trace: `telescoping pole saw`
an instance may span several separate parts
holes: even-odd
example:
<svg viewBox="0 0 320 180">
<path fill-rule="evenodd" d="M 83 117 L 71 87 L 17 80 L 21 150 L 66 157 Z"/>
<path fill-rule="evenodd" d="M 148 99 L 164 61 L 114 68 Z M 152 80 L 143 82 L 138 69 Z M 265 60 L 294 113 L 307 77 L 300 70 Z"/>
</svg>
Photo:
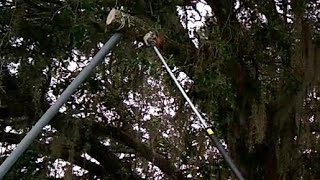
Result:
<svg viewBox="0 0 320 180">
<path fill-rule="evenodd" d="M 238 169 L 219 141 L 217 137 L 214 135 L 214 131 L 208 126 L 206 122 L 202 117 L 190 99 L 183 89 L 178 81 L 167 64 L 164 58 L 156 46 L 155 47 L 156 42 L 155 40 L 156 36 L 153 32 L 149 31 L 144 37 L 145 44 L 152 47 L 161 61 L 162 63 L 165 67 L 167 71 L 186 100 L 187 101 L 194 112 L 199 119 L 203 127 L 206 131 L 207 134 L 214 143 L 225 160 L 230 167 L 235 176 L 240 180 L 244 180 L 244 179 L 241 173 Z"/>
<path fill-rule="evenodd" d="M 58 112 L 61 107 L 84 81 L 90 74 L 95 68 L 97 66 L 103 61 L 105 57 L 116 44 L 121 40 L 122 34 L 118 33 L 115 33 L 99 51 L 93 58 L 91 61 L 79 74 L 64 91 L 58 99 L 43 115 L 16 147 L 16 149 L 11 153 L 9 157 L 7 157 L 0 167 L 0 180 L 4 177 L 18 159 L 30 145 L 32 142 L 38 135 L 42 130 Z"/>
</svg>

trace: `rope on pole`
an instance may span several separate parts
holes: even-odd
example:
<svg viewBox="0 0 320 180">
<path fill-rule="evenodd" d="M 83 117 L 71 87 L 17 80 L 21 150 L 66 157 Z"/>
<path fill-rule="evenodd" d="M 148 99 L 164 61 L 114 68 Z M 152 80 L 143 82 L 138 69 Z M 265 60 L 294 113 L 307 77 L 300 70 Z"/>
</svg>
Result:
<svg viewBox="0 0 320 180">
<path fill-rule="evenodd" d="M 102 62 L 105 57 L 116 44 L 121 40 L 122 34 L 118 33 L 115 33 L 99 51 L 93 58 L 91 61 L 79 74 L 64 91 L 58 99 L 43 115 L 16 147 L 16 149 L 11 153 L 9 157 L 7 157 L 0 167 L 0 179 L 2 179 L 11 168 L 18 159 L 30 145 L 32 142 L 42 130 L 58 112 L 61 106 L 63 105 L 90 74 L 95 68 L 97 66 Z"/>
<path fill-rule="evenodd" d="M 239 180 L 244 180 L 244 179 L 241 173 L 233 162 L 232 160 L 223 147 L 216 136 L 214 135 L 214 131 L 209 127 L 208 126 L 206 122 L 202 117 L 188 96 L 185 92 L 167 64 L 164 58 L 158 49 L 155 45 L 155 40 L 154 42 L 155 35 L 151 33 L 153 32 L 148 32 L 144 37 L 145 44 L 147 45 L 151 45 L 159 58 L 169 74 L 184 97 L 196 115 L 199 119 L 202 125 L 210 139 L 212 140 L 227 163 L 235 175 Z"/>
</svg>

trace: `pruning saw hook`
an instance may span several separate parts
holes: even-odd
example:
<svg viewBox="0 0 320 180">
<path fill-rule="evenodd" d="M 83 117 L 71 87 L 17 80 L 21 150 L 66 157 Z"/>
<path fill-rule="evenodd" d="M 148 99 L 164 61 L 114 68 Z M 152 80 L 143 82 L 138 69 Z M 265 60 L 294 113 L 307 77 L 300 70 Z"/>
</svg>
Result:
<svg viewBox="0 0 320 180">
<path fill-rule="evenodd" d="M 156 44 L 156 39 L 157 37 L 155 33 L 151 31 L 150 31 L 143 37 L 144 43 L 148 46 L 155 46 Z"/>
</svg>

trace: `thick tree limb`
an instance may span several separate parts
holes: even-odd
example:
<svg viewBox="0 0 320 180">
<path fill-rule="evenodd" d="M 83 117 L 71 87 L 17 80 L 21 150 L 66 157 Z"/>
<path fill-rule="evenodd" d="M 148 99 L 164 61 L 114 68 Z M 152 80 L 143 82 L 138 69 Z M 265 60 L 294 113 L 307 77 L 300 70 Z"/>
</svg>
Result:
<svg viewBox="0 0 320 180">
<path fill-rule="evenodd" d="M 97 136 L 93 137 L 89 137 L 89 140 L 87 139 L 88 137 L 81 136 L 83 137 L 77 141 L 80 143 L 87 142 L 89 141 L 90 145 L 93 148 L 89 148 L 86 153 L 88 154 L 99 162 L 100 164 L 99 166 L 104 170 L 102 171 L 93 171 L 94 173 L 103 177 L 107 175 L 111 175 L 116 179 L 120 178 L 121 179 L 130 179 L 137 180 L 142 178 L 134 172 L 132 171 L 131 167 L 127 164 L 123 163 L 118 157 L 105 146 L 100 143 L 97 138 Z M 61 123 L 54 123 L 52 124 L 59 132 L 63 128 Z M 83 144 L 79 144 L 75 146 L 77 146 L 77 150 L 79 150 L 80 151 L 83 146 Z M 84 132 L 84 131 L 88 130 L 86 126 L 81 126 L 83 127 L 80 131 Z M 75 158 L 79 158 L 81 154 L 77 154 Z M 78 165 L 80 166 L 90 171 L 90 169 L 88 169 L 84 166 Z M 97 134 L 100 131 L 96 131 Z"/>
<path fill-rule="evenodd" d="M 133 131 L 129 130 L 125 132 L 122 129 L 95 122 L 93 122 L 92 126 L 90 125 L 93 130 L 94 128 L 95 134 L 95 138 L 108 136 L 116 140 L 121 142 L 132 149 L 141 156 L 155 165 L 160 168 L 162 172 L 169 176 L 172 179 L 185 179 L 184 175 L 183 175 L 179 169 L 175 167 L 171 161 L 151 150 L 148 146 L 144 144 L 140 141 L 134 138 L 140 137 Z M 97 157 L 97 160 L 108 167 L 108 163 L 114 159 L 119 159 L 113 155 L 115 154 L 110 154 L 108 149 L 101 144 L 95 143 L 91 139 L 91 143 L 93 143 L 92 147 L 98 147 L 100 148 L 95 148 L 91 150 L 87 153 L 93 157 Z M 53 123 L 55 128 L 58 130 L 62 128 L 60 123 Z M 105 152 L 100 150 L 104 148 Z M 104 160 L 100 158 L 108 158 Z M 124 167 L 127 165 L 122 165 L 120 166 Z M 106 154 L 103 157 L 102 154 Z M 114 163 L 113 166 L 117 166 Z"/>
<path fill-rule="evenodd" d="M 135 139 L 135 137 L 139 137 L 132 131 L 128 131 L 124 132 L 124 131 L 118 128 L 110 126 L 103 126 L 97 123 L 95 123 L 92 128 L 99 132 L 104 132 L 100 135 L 104 134 L 124 143 L 126 145 L 130 147 L 135 150 L 138 154 L 154 164 L 161 169 L 161 171 L 168 175 L 171 179 L 186 179 L 179 169 L 175 167 L 171 161 L 160 155 L 151 150 L 149 147 L 139 141 Z"/>
<path fill-rule="evenodd" d="M 97 176 L 103 178 L 103 177 L 108 175 L 107 171 L 109 170 L 105 168 L 104 167 L 82 157 L 81 156 L 80 152 L 76 152 L 76 154 L 77 155 L 73 156 L 74 163 L 73 161 L 72 163 L 81 167 L 84 169 L 89 171 L 88 175 L 91 177 Z M 50 150 L 50 145 L 40 144 L 41 143 L 37 144 L 37 148 L 41 149 L 43 153 L 53 159 L 62 159 L 66 161 L 68 161 L 69 157 L 69 151 L 63 151 L 62 154 L 53 156 Z M 63 147 L 63 145 L 61 148 L 65 149 L 68 147 Z"/>
<path fill-rule="evenodd" d="M 99 161 L 103 167 L 107 169 L 114 174 L 115 178 L 120 179 L 142 179 L 142 178 L 132 171 L 130 165 L 120 161 L 118 157 L 105 146 L 100 143 L 97 139 L 92 138 L 91 141 L 91 146 L 94 147 L 89 150 L 88 154 L 92 155 L 91 156 Z M 126 173 L 123 172 L 125 171 Z"/>
<path fill-rule="evenodd" d="M 125 179 L 140 180 L 141 178 L 131 170 L 130 166 L 120 161 L 118 157 L 117 157 L 104 146 L 96 139 L 92 139 L 91 143 L 91 147 L 86 153 L 98 161 L 99 161 L 100 165 L 81 157 L 82 152 L 78 151 L 77 150 L 73 156 L 73 164 L 77 165 L 89 171 L 88 175 L 92 176 L 97 176 L 101 178 L 104 178 L 111 175 L 115 179 Z M 52 158 L 60 158 L 66 160 L 64 161 L 69 161 L 69 153 L 68 149 L 71 147 L 67 146 L 65 147 L 63 143 L 61 149 L 64 149 L 61 154 Z M 38 148 L 42 149 L 42 152 L 46 152 L 48 156 L 52 156 L 49 149 L 51 147 L 44 144 L 39 144 Z"/>
<path fill-rule="evenodd" d="M 75 156 L 75 162 L 72 162 L 75 164 L 89 171 L 89 176 L 91 173 L 93 178 L 93 175 L 106 175 L 106 171 L 105 168 L 97 164 L 83 158 L 78 155 L 79 156 Z M 11 144 L 18 144 L 22 138 L 22 135 L 8 132 L 9 133 L 1 133 L 0 136 L 0 142 L 5 142 Z M 41 149 L 41 153 L 42 153 L 45 155 L 50 157 L 52 155 L 50 152 L 50 146 L 45 144 L 38 143 L 34 145 L 36 149 Z M 66 160 L 64 161 L 68 161 L 68 157 L 69 157 L 68 151 L 63 151 L 65 152 L 61 154 L 61 156 L 52 157 L 53 159 L 56 158 L 60 158 Z"/>
<path fill-rule="evenodd" d="M 4 132 L 0 132 L 0 142 L 5 142 L 11 144 L 18 144 L 22 138 L 23 136 L 19 134 L 13 133 L 7 132 L 9 133 Z"/>
</svg>

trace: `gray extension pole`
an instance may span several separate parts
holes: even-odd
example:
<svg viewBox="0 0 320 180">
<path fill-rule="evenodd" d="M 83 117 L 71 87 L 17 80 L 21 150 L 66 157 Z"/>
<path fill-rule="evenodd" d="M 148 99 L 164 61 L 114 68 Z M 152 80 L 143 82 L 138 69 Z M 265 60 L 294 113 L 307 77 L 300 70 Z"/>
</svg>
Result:
<svg viewBox="0 0 320 180">
<path fill-rule="evenodd" d="M 116 44 L 120 41 L 122 34 L 116 32 L 108 41 L 93 58 L 91 61 L 79 74 L 65 90 L 58 99 L 43 115 L 33 127 L 22 140 L 17 146 L 15 150 L 11 153 L 9 157 L 7 157 L 0 167 L 0 180 L 2 179 L 18 159 L 30 145 L 32 142 L 38 135 L 42 130 L 58 112 L 61 107 L 84 81 L 90 74 L 95 68 L 98 65 L 103 61 L 105 57 Z"/>
<path fill-rule="evenodd" d="M 194 106 L 192 102 L 181 86 L 180 84 L 172 72 L 170 68 L 167 64 L 165 60 L 160 52 L 157 47 L 153 45 L 152 47 L 160 59 L 162 63 L 165 67 L 170 76 L 174 81 L 176 85 L 182 94 L 184 98 L 185 98 L 196 115 L 199 119 L 202 125 L 207 131 L 207 133 L 211 140 L 213 140 L 214 143 L 225 160 L 238 180 L 244 180 L 244 178 L 239 170 L 230 157 L 227 153 L 224 148 L 221 144 L 218 139 L 213 133 L 212 129 L 208 127 L 207 123 L 206 122 L 202 117 L 195 106 Z"/>
</svg>

